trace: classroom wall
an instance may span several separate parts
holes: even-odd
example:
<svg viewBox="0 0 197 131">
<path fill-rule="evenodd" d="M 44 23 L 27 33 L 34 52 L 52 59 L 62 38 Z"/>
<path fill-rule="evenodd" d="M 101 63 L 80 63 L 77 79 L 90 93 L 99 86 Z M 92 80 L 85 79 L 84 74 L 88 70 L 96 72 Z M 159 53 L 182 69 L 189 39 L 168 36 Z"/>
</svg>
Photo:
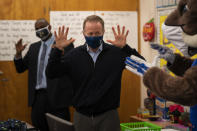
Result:
<svg viewBox="0 0 197 131">
<path fill-rule="evenodd" d="M 156 18 L 155 11 L 156 13 L 155 8 L 156 1 L 154 0 L 140 0 L 140 21 L 141 19 L 140 24 L 140 32 L 141 32 L 139 36 L 140 37 L 140 41 L 141 53 L 145 58 L 146 60 L 148 60 L 146 61 L 151 63 L 153 59 L 157 53 L 157 52 L 152 50 L 149 45 L 149 42 L 145 42 L 143 39 L 142 33 L 143 27 L 143 25 L 147 22 L 152 18 Z M 143 103 L 144 98 L 146 98 L 147 97 L 146 92 L 146 88 L 143 83 L 141 78 L 141 107 L 144 107 L 144 101 Z"/>
</svg>

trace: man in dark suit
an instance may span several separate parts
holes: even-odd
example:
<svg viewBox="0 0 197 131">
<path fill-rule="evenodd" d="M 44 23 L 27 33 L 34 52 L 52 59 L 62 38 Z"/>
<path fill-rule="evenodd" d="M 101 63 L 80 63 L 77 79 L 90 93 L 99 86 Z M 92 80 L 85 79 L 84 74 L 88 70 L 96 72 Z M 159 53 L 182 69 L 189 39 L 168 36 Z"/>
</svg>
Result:
<svg viewBox="0 0 197 131">
<path fill-rule="evenodd" d="M 32 107 L 32 111 L 31 115 L 33 127 L 34 126 L 42 131 L 48 131 L 47 120 L 46 122 L 45 113 L 49 112 L 63 119 L 70 120 L 70 115 L 68 106 L 71 104 L 72 90 L 71 84 L 71 80 L 65 75 L 62 77 L 54 79 L 50 79 L 46 78 L 45 71 L 46 66 L 48 62 L 48 57 L 52 47 L 55 40 L 54 36 L 51 32 L 51 26 L 46 20 L 42 18 L 43 19 L 38 19 L 35 23 L 36 36 L 40 38 L 41 40 L 30 45 L 29 49 L 26 55 L 22 59 L 22 51 L 26 48 L 26 44 L 22 45 L 22 38 L 16 44 L 16 54 L 14 60 L 15 66 L 18 73 L 21 73 L 27 70 L 29 71 L 28 74 L 28 105 Z M 67 52 L 73 48 L 73 44 L 65 49 L 65 52 Z"/>
</svg>

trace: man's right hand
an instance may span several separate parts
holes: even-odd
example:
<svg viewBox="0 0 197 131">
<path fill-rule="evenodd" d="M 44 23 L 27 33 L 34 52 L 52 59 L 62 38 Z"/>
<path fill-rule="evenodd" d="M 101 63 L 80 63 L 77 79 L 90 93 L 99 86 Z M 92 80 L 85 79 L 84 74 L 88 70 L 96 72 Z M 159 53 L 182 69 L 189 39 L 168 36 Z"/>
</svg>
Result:
<svg viewBox="0 0 197 131">
<path fill-rule="evenodd" d="M 55 36 L 55 40 L 56 42 L 55 47 L 63 51 L 65 47 L 66 47 L 75 41 L 75 39 L 71 38 L 68 40 L 67 39 L 69 28 L 67 27 L 65 32 L 64 33 L 65 27 L 63 26 L 61 27 L 59 27 L 58 31 L 58 35 L 55 30 L 55 33 L 54 31 Z"/>
<path fill-rule="evenodd" d="M 16 54 L 15 57 L 18 58 L 22 57 L 22 51 L 26 48 L 27 44 L 22 45 L 24 44 L 22 44 L 22 39 L 20 39 L 15 45 L 16 50 Z"/>
</svg>

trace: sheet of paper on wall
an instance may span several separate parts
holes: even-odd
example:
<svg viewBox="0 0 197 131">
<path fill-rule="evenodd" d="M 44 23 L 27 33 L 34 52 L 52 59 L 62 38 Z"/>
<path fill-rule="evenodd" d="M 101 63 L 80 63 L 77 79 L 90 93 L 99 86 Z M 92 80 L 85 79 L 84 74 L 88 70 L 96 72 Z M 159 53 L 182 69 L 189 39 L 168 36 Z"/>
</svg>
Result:
<svg viewBox="0 0 197 131">
<path fill-rule="evenodd" d="M 170 13 L 176 9 L 176 6 L 171 6 L 173 7 L 168 7 L 160 9 L 158 9 L 156 13 L 157 17 L 155 23 L 156 21 L 156 27 L 159 27 L 157 28 L 157 32 L 156 37 L 157 35 L 156 39 L 157 43 L 160 43 L 161 39 L 160 36 L 161 38 L 162 32 L 161 27 L 165 20 L 164 18 L 163 20 L 164 15 L 166 18 Z"/>
<path fill-rule="evenodd" d="M 127 45 L 128 43 L 131 47 L 136 49 L 137 51 L 138 49 L 138 29 L 137 12 L 135 11 L 96 11 L 96 15 L 102 17 L 105 23 L 105 31 L 104 40 L 109 40 L 107 39 L 114 40 L 114 38 L 112 30 L 112 26 L 114 26 L 116 30 L 116 28 L 119 23 L 121 30 L 123 25 L 124 26 L 129 30 L 129 34 L 127 38 Z"/>
<path fill-rule="evenodd" d="M 122 27 L 123 25 L 126 26 L 126 29 L 129 29 L 129 34 L 127 38 L 127 43 L 132 47 L 138 49 L 138 31 L 137 26 L 138 28 L 137 19 L 137 12 L 133 11 L 51 11 L 50 14 L 50 22 L 52 26 L 53 30 L 55 30 L 57 31 L 59 26 L 65 25 L 65 26 L 70 28 L 68 38 L 72 37 L 76 39 L 75 44 L 74 42 L 75 47 L 76 47 L 85 43 L 85 40 L 82 33 L 83 27 L 82 27 L 84 19 L 88 16 L 93 14 L 98 15 L 103 18 L 103 19 L 105 23 L 105 28 L 104 41 L 108 40 L 106 39 L 114 40 L 113 34 L 112 31 L 112 26 L 116 26 L 118 24 Z"/>
<path fill-rule="evenodd" d="M 158 8 L 164 8 L 176 5 L 179 3 L 175 2 L 179 0 L 156 0 L 157 9 Z"/>
<path fill-rule="evenodd" d="M 12 61 L 16 52 L 15 47 L 15 43 L 21 38 L 23 39 L 23 43 L 27 43 L 28 44 L 27 48 L 23 51 L 23 56 L 25 55 L 28 49 L 29 45 L 33 42 L 38 41 L 38 39 L 35 35 L 35 31 L 34 26 L 35 20 L 0 20 L 0 57 L 0 61 Z"/>
<path fill-rule="evenodd" d="M 85 18 L 90 15 L 92 15 L 95 13 L 92 11 L 50 11 L 50 23 L 52 27 L 52 31 L 58 31 L 58 27 L 62 26 L 69 27 L 69 31 L 68 38 L 72 38 L 71 37 L 76 39 L 74 43 L 75 47 L 80 45 L 84 44 L 85 40 L 83 36 L 82 29 L 82 25 Z"/>
</svg>

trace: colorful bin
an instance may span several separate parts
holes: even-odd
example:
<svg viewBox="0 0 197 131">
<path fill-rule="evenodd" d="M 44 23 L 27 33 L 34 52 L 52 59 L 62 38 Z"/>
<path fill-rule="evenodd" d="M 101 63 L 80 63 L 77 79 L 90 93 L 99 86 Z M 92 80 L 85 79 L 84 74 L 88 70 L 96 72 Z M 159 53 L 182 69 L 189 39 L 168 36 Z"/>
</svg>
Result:
<svg viewBox="0 0 197 131">
<path fill-rule="evenodd" d="M 161 131 L 161 127 L 157 125 L 147 122 L 136 122 L 134 123 L 122 123 L 120 124 L 121 128 L 121 131 Z"/>
</svg>

